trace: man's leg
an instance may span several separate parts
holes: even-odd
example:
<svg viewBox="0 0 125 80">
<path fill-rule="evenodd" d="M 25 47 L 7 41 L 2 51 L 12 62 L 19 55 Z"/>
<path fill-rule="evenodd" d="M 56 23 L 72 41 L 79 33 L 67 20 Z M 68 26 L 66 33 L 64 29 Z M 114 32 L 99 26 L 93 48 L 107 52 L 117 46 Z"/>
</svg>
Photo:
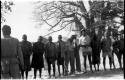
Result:
<svg viewBox="0 0 125 80">
<path fill-rule="evenodd" d="M 21 70 L 22 79 L 24 79 L 24 70 Z"/>
<path fill-rule="evenodd" d="M 75 69 L 74 60 L 74 55 L 72 53 L 70 60 L 71 70 L 71 74 L 74 73 L 75 73 Z"/>
<path fill-rule="evenodd" d="M 10 79 L 11 77 L 9 73 L 1 73 L 1 79 Z"/>
<path fill-rule="evenodd" d="M 49 77 L 51 77 L 51 64 L 48 60 L 47 62 L 48 64 L 48 69 Z"/>
<path fill-rule="evenodd" d="M 39 72 L 39 77 L 41 78 L 42 69 L 40 67 Z"/>
<path fill-rule="evenodd" d="M 97 67 L 98 65 L 98 70 L 99 72 L 99 68 L 100 64 L 98 62 Z"/>
<path fill-rule="evenodd" d="M 104 70 L 106 70 L 105 65 L 105 63 L 106 57 L 103 57 L 103 64 Z"/>
<path fill-rule="evenodd" d="M 17 64 L 10 64 L 10 74 L 13 79 L 21 79 L 21 74 L 19 69 L 19 65 Z"/>
<path fill-rule="evenodd" d="M 112 67 L 112 59 L 109 55 L 109 59 L 110 71 Z"/>
<path fill-rule="evenodd" d="M 67 77 L 68 73 L 68 68 L 69 60 L 69 56 L 67 54 L 65 58 L 65 64 L 64 62 L 65 68 L 65 74 Z"/>
<path fill-rule="evenodd" d="M 63 71 L 63 76 L 64 74 L 64 68 L 65 70 L 64 65 L 64 58 L 63 61 L 62 67 Z"/>
<path fill-rule="evenodd" d="M 92 66 L 91 55 L 88 55 L 88 57 L 90 69 L 92 72 Z"/>
<path fill-rule="evenodd" d="M 53 64 L 53 75 L 55 78 L 55 61 Z"/>
<path fill-rule="evenodd" d="M 36 76 L 37 70 L 38 69 L 34 68 L 34 79 L 36 79 Z"/>
<path fill-rule="evenodd" d="M 26 76 L 26 80 L 28 77 L 28 71 L 25 71 Z"/>
<path fill-rule="evenodd" d="M 74 58 L 75 58 L 76 62 L 76 69 L 79 73 L 81 71 L 81 67 L 80 60 L 79 52 L 80 51 L 76 50 Z"/>
<path fill-rule="evenodd" d="M 84 57 L 84 63 L 85 73 L 87 71 L 86 68 L 86 57 L 87 59 L 86 55 L 82 56 Z"/>
<path fill-rule="evenodd" d="M 96 64 L 94 64 L 95 72 L 96 70 Z"/>
<path fill-rule="evenodd" d="M 112 58 L 113 61 L 112 62 L 114 69 L 116 69 L 114 59 L 114 53 L 116 52 L 112 51 L 113 60 Z"/>
</svg>

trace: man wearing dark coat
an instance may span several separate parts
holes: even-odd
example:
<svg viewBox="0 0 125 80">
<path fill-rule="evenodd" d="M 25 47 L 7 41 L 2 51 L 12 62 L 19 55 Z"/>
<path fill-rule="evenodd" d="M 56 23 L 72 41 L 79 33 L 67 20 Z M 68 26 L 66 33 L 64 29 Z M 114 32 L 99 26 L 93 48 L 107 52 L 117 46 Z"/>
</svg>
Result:
<svg viewBox="0 0 125 80">
<path fill-rule="evenodd" d="M 60 65 L 62 65 L 63 73 L 64 76 L 64 66 L 65 52 L 65 43 L 66 42 L 62 41 L 62 35 L 59 35 L 58 38 L 58 42 L 56 43 L 57 49 L 57 55 L 58 53 L 57 62 L 58 68 L 59 76 L 61 76 L 60 71 Z"/>
<path fill-rule="evenodd" d="M 40 69 L 44 67 L 43 55 L 45 51 L 45 47 L 43 42 L 42 44 L 42 37 L 40 36 L 37 43 L 36 41 L 33 45 L 33 54 L 32 63 L 31 67 L 34 68 L 34 78 L 36 78 L 37 69 L 38 71 L 39 69 L 39 75 L 41 79 L 41 77 L 42 69 Z"/>
<path fill-rule="evenodd" d="M 95 71 L 96 69 L 96 63 L 98 67 L 98 72 L 99 70 L 100 60 L 101 46 L 101 35 L 99 35 L 99 30 L 97 29 L 95 29 L 93 37 L 91 41 L 92 53 L 92 64 L 94 65 Z"/>
<path fill-rule="evenodd" d="M 53 66 L 53 75 L 55 78 L 55 63 L 57 56 L 56 50 L 56 46 L 52 41 L 52 37 L 50 35 L 49 40 L 49 41 L 46 45 L 45 47 L 46 51 L 45 49 L 46 53 L 45 51 L 45 57 L 47 61 L 48 67 L 49 78 L 50 76 L 51 78 L 51 63 Z"/>
<path fill-rule="evenodd" d="M 31 69 L 30 64 L 30 57 L 32 53 L 32 44 L 28 41 L 27 40 L 27 35 L 24 34 L 22 38 L 23 38 L 23 41 L 21 43 L 21 47 L 23 55 L 24 63 L 24 70 L 21 71 L 22 75 L 22 78 L 24 78 L 24 71 L 26 75 L 26 78 L 28 78 L 28 73 Z"/>
<path fill-rule="evenodd" d="M 23 59 L 23 55 L 21 49 L 18 39 L 14 38 L 10 36 L 11 32 L 11 30 L 10 26 L 6 25 L 4 25 L 2 29 L 4 38 L 2 39 L 1 40 L 1 79 L 21 79 L 20 68 L 20 66 L 23 70 L 24 64 Z"/>
<path fill-rule="evenodd" d="M 118 49 L 119 49 L 119 53 L 115 55 L 117 55 L 118 58 L 118 61 L 120 66 L 120 69 L 122 69 L 122 63 L 121 63 L 122 55 L 124 54 L 124 34 L 121 34 L 119 35 L 119 40 L 118 40 Z M 123 67 L 124 67 L 124 60 L 123 60 Z M 123 58 L 124 59 L 124 58 Z"/>
</svg>

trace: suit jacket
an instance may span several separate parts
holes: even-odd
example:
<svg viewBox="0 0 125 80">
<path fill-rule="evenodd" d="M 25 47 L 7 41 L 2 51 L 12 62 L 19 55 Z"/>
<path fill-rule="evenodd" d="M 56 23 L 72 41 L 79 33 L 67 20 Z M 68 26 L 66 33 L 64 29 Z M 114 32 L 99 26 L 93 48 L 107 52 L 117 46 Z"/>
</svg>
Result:
<svg viewBox="0 0 125 80">
<path fill-rule="evenodd" d="M 32 53 L 32 44 L 28 41 L 22 41 L 21 43 L 21 47 L 23 55 L 24 61 L 24 70 L 28 68 L 29 71 L 30 69 L 30 57 Z"/>
<path fill-rule="evenodd" d="M 56 43 L 57 51 L 58 55 L 61 55 L 62 58 L 66 57 L 65 56 L 65 42 L 63 41 L 59 41 Z M 59 48 L 59 44 L 60 42 L 60 46 Z M 60 47 L 61 47 L 61 48 L 60 49 Z M 62 54 L 59 54 L 60 53 Z"/>
<path fill-rule="evenodd" d="M 5 69 L 1 71 L 4 71 L 9 70 L 5 68 L 8 66 L 10 67 L 9 69 L 11 69 L 11 67 L 8 65 L 11 64 L 20 64 L 22 68 L 24 67 L 23 56 L 21 49 L 21 47 L 19 43 L 18 39 L 12 37 L 8 38 L 1 39 L 1 65 L 2 69 Z M 19 71 L 19 70 L 14 69 L 14 70 Z M 19 69 L 18 67 L 17 69 Z"/>
<path fill-rule="evenodd" d="M 45 55 L 45 57 L 48 58 L 56 58 L 57 56 L 56 46 L 55 43 L 51 42 L 48 42 L 45 47 L 45 52 L 46 50 Z"/>
</svg>

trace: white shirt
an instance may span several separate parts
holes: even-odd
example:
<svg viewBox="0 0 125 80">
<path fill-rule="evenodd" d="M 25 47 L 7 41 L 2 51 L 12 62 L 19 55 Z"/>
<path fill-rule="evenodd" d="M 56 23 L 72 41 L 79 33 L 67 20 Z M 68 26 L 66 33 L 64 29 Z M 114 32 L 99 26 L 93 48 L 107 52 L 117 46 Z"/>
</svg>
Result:
<svg viewBox="0 0 125 80">
<path fill-rule="evenodd" d="M 87 34 L 87 36 L 81 36 L 79 39 L 79 45 L 86 45 L 90 44 L 90 38 Z"/>
</svg>

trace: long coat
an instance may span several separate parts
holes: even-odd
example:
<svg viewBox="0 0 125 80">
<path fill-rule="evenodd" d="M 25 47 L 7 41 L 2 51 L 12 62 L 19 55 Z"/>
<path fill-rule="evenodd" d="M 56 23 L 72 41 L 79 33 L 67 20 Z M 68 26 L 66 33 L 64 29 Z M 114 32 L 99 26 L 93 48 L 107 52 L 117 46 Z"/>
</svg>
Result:
<svg viewBox="0 0 125 80">
<path fill-rule="evenodd" d="M 101 45 L 101 39 L 98 35 L 94 34 L 93 38 L 91 40 L 92 54 L 92 63 L 95 64 L 99 64 L 100 63 L 100 59 Z"/>
<path fill-rule="evenodd" d="M 31 67 L 33 68 L 37 68 L 37 69 L 45 67 L 44 66 L 43 55 L 45 51 L 45 47 L 43 43 L 41 42 L 37 42 L 33 44 L 33 55 Z"/>
<path fill-rule="evenodd" d="M 120 39 L 119 42 L 119 50 L 122 55 L 124 52 L 124 39 Z"/>
<path fill-rule="evenodd" d="M 24 64 L 23 61 L 23 56 L 19 42 L 17 39 L 10 37 L 11 38 L 7 38 L 1 39 L 1 78 L 12 78 L 10 77 L 14 78 L 18 78 L 19 79 L 21 77 L 20 72 L 19 65 L 21 65 L 22 69 Z"/>
<path fill-rule="evenodd" d="M 21 47 L 23 55 L 24 63 L 24 72 L 25 70 L 28 71 L 31 69 L 30 66 L 30 57 L 32 53 L 32 44 L 28 41 L 22 41 L 21 43 Z"/>
</svg>

